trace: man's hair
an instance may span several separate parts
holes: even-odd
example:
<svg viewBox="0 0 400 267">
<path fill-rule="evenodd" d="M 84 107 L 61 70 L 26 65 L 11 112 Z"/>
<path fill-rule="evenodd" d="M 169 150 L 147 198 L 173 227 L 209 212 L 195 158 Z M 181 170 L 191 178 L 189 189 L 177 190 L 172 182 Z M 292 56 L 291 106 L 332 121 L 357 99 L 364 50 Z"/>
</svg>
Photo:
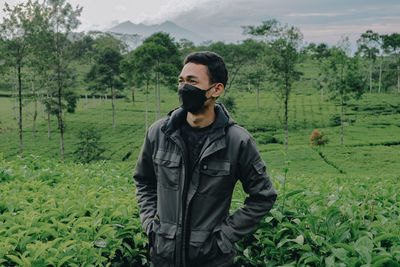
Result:
<svg viewBox="0 0 400 267">
<path fill-rule="evenodd" d="M 186 56 L 184 61 L 184 65 L 190 63 L 201 64 L 207 66 L 208 70 L 208 74 L 211 83 L 222 83 L 225 88 L 228 78 L 228 72 L 226 68 L 225 64 L 222 58 L 217 54 L 213 52 L 207 51 L 201 51 L 199 52 L 193 52 Z"/>
</svg>

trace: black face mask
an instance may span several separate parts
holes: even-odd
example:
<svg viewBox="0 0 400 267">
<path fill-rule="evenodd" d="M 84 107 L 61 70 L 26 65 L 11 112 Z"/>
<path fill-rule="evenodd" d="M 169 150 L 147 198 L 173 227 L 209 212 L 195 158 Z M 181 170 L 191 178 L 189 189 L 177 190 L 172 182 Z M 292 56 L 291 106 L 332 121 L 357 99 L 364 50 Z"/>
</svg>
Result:
<svg viewBox="0 0 400 267">
<path fill-rule="evenodd" d="M 184 85 L 178 88 L 179 100 L 182 108 L 187 111 L 193 113 L 199 112 L 208 98 L 206 96 L 206 92 L 210 90 L 210 89 L 215 86 L 213 85 L 209 88 L 207 90 L 203 90 L 197 87 L 193 86 L 189 84 L 184 84 Z"/>
</svg>

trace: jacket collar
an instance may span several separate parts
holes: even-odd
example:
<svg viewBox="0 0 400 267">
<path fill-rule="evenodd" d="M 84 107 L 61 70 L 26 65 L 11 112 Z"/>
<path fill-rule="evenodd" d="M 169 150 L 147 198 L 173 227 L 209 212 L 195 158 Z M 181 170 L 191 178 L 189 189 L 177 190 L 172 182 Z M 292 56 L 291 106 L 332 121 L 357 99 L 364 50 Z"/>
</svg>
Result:
<svg viewBox="0 0 400 267">
<path fill-rule="evenodd" d="M 212 130 L 209 137 L 211 142 L 216 139 L 225 134 L 225 129 L 229 126 L 236 124 L 236 123 L 231 117 L 226 109 L 222 103 L 216 103 L 215 106 L 216 119 L 215 120 L 212 127 Z M 170 111 L 167 115 L 167 117 L 161 129 L 166 135 L 170 136 L 175 133 L 180 129 L 186 118 L 187 112 L 180 107 Z"/>
</svg>

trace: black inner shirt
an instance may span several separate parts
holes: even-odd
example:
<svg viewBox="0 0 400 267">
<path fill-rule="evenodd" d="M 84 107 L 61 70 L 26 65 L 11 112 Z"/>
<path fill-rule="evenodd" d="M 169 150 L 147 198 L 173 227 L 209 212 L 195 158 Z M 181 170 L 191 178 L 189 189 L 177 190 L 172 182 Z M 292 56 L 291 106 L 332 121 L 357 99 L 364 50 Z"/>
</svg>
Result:
<svg viewBox="0 0 400 267">
<path fill-rule="evenodd" d="M 181 131 L 181 135 L 186 145 L 188 152 L 189 159 L 188 166 L 190 170 L 192 169 L 195 162 L 199 156 L 202 148 L 207 138 L 213 127 L 213 123 L 206 127 L 201 128 L 197 128 L 191 127 L 187 121 L 185 120 L 183 125 L 182 126 Z"/>
</svg>

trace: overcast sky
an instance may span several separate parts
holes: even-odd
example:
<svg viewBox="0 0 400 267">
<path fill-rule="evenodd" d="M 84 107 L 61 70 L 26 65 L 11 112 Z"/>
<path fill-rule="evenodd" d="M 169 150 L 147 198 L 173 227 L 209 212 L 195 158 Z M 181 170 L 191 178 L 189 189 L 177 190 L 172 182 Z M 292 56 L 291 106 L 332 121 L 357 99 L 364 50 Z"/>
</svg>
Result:
<svg viewBox="0 0 400 267">
<path fill-rule="evenodd" d="M 281 22 L 299 27 L 303 34 L 305 42 L 326 42 L 333 45 L 343 36 L 349 36 L 353 42 L 366 30 L 371 29 L 381 34 L 385 33 L 400 32 L 400 0 L 111 0 L 69 0 L 70 4 L 83 6 L 80 30 L 101 29 L 106 29 L 120 22 L 129 20 L 135 23 L 144 23 L 148 24 L 159 23 L 170 20 L 213 41 L 221 40 L 233 43 L 246 37 L 242 35 L 241 25 L 258 25 L 264 20 L 275 18 Z M 11 5 L 22 2 L 24 0 L 5 0 Z M 4 6 L 4 0 L 0 0 L 0 6 Z M 1 9 L 0 18 L 5 14 Z"/>
</svg>

